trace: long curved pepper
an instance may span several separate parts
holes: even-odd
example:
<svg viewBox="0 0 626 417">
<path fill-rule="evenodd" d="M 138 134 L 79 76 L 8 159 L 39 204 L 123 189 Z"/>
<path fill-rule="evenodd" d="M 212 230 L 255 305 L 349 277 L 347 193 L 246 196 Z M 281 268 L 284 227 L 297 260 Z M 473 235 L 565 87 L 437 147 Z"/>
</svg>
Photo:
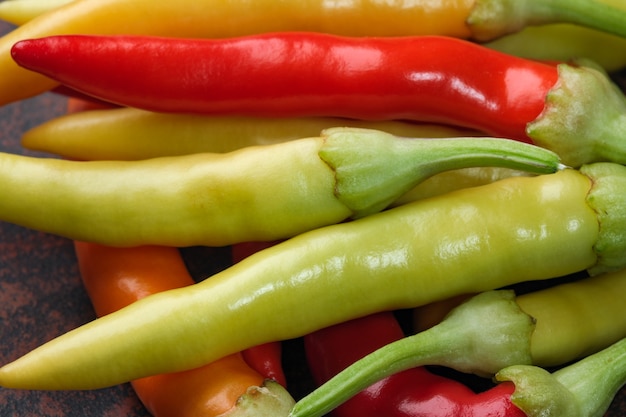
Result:
<svg viewBox="0 0 626 417">
<path fill-rule="evenodd" d="M 183 0 L 179 2 L 154 2 L 147 0 L 101 0 L 97 2 L 73 2 L 27 23 L 0 39 L 0 103 L 6 103 L 39 94 L 55 85 L 54 81 L 17 67 L 10 57 L 10 47 L 20 40 L 67 33 L 102 34 L 134 34 L 179 37 L 221 38 L 269 32 L 296 31 L 325 32 L 355 37 L 374 36 L 438 35 L 485 40 L 518 30 L 528 24 L 540 24 L 563 21 L 584 25 L 626 36 L 626 12 L 621 8 L 599 0 L 529 0 L 522 2 L 514 0 L 434 0 L 384 2 L 376 0 L 331 2 L 322 0 L 305 0 L 289 3 L 277 0 L 247 1 Z"/>
<path fill-rule="evenodd" d="M 490 291 L 475 296 L 456 308 L 439 324 L 427 330 L 385 345 L 347 367 L 297 403 L 290 415 L 297 417 L 311 417 L 322 416 L 362 390 L 387 377 L 418 366 L 441 365 L 467 372 L 490 376 L 508 365 L 532 364 L 543 366 L 558 366 L 598 351 L 626 337 L 626 322 L 622 297 L 626 288 L 626 269 L 516 297 L 512 291 Z"/>
<path fill-rule="evenodd" d="M 586 166 L 582 171 L 567 169 L 551 175 L 512 178 L 411 203 L 352 221 L 320 228 L 297 236 L 254 254 L 199 284 L 146 297 L 132 305 L 65 334 L 0 368 L 0 386 L 33 389 L 87 389 L 107 386 L 153 374 L 193 368 L 238 351 L 267 342 L 298 337 L 327 326 L 380 311 L 414 307 L 461 294 L 476 293 L 521 282 L 563 276 L 586 269 L 592 274 L 626 267 L 625 206 L 626 166 L 604 163 Z"/>
<path fill-rule="evenodd" d="M 69 114 L 50 120 L 27 131 L 22 137 L 22 145 L 28 149 L 51 153 L 75 160 L 133 160 L 204 152 L 221 153 L 233 151 L 247 146 L 268 145 L 306 137 L 316 136 L 325 129 L 338 126 L 374 129 L 405 137 L 426 137 L 430 138 L 478 136 L 477 132 L 440 125 L 414 123 L 398 121 L 365 121 L 341 118 L 324 117 L 298 118 L 228 117 L 182 114 L 157 113 L 133 108 L 114 108 L 83 111 L 76 114 Z M 76 99 L 70 98 L 68 103 L 77 103 Z"/>
<path fill-rule="evenodd" d="M 622 138 L 626 135 L 626 98 L 602 70 L 590 66 L 550 65 L 507 55 L 467 41 L 444 37 L 354 38 L 314 33 L 279 33 L 218 40 L 197 40 L 149 37 L 59 36 L 21 41 L 13 46 L 12 55 L 21 66 L 43 74 L 86 94 L 122 105 L 161 112 L 287 117 L 310 116 L 331 116 L 370 120 L 399 119 L 443 123 L 475 129 L 489 135 L 531 142 L 557 152 L 566 164 L 573 167 L 599 161 L 626 162 L 626 147 Z"/>
<path fill-rule="evenodd" d="M 399 138 L 376 130 L 336 128 L 324 131 L 320 137 L 304 139 L 268 146 L 251 147 L 227 154 L 201 154 L 136 161 L 95 161 L 81 162 L 0 154 L 0 187 L 5 197 L 0 200 L 0 219 L 34 229 L 64 236 L 75 240 L 88 241 L 114 246 L 134 246 L 150 244 L 176 247 L 198 245 L 219 246 L 248 241 L 272 241 L 354 217 L 361 217 L 384 208 L 419 182 L 441 171 L 470 166 L 499 165 L 543 173 L 553 172 L 563 167 L 554 153 L 528 144 L 492 138 L 416 139 Z"/>
<path fill-rule="evenodd" d="M 250 390 L 258 392 L 258 404 L 267 400 L 265 396 L 269 395 L 290 405 L 294 401 L 287 392 L 272 384 L 270 392 L 263 384 L 266 375 L 257 371 L 257 367 L 249 363 L 242 352 L 226 356 L 205 366 L 184 372 L 163 374 L 135 380 L 131 383 L 138 397 L 154 417 L 215 417 L 227 412 L 233 412 L 238 399 Z M 150 246 L 128 248 L 113 248 L 82 242 L 74 242 L 81 277 L 98 317 L 109 314 L 148 295 L 193 284 L 193 280 L 177 248 Z M 267 359 L 274 361 L 271 357 L 263 358 L 264 350 L 255 359 L 255 365 L 259 365 Z"/>
</svg>

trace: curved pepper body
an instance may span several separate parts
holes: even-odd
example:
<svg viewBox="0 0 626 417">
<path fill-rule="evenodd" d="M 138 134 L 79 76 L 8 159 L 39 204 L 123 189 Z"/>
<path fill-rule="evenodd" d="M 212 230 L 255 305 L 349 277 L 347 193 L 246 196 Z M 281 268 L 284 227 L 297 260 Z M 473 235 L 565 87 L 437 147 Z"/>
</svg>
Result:
<svg viewBox="0 0 626 417">
<path fill-rule="evenodd" d="M 286 378 L 282 367 L 280 341 L 256 346 L 221 358 L 207 365 L 187 371 L 156 375 L 131 381 L 132 387 L 150 414 L 156 417 L 219 417 L 238 415 L 242 400 L 251 390 L 260 390 L 252 401 L 257 408 L 268 391 L 263 390 L 269 379 L 282 387 L 286 386 Z M 129 248 L 114 248 L 83 242 L 75 242 L 76 253 L 83 282 L 98 315 L 108 314 L 151 294 L 186 286 L 194 283 L 177 248 L 156 246 L 145 246 Z M 287 401 L 293 401 L 285 389 L 274 391 L 276 396 Z M 246 245 L 245 250 L 259 249 L 260 245 Z"/>
<path fill-rule="evenodd" d="M 375 129 L 406 137 L 456 137 L 478 135 L 470 130 L 432 124 L 421 124 L 398 121 L 365 121 L 341 118 L 323 117 L 300 118 L 228 117 L 182 114 L 159 113 L 130 108 L 86 110 L 76 114 L 66 115 L 49 121 L 27 131 L 22 137 L 22 145 L 28 149 L 52 153 L 69 159 L 82 160 L 133 160 L 204 152 L 217 153 L 230 152 L 247 146 L 268 145 L 301 138 L 318 136 L 324 129 L 339 126 Z"/>
<path fill-rule="evenodd" d="M 364 1 L 332 2 L 316 0 L 307 0 L 288 2 L 272 0 L 251 1 L 233 0 L 224 1 L 204 0 L 185 0 L 181 2 L 155 2 L 147 0 L 101 0 L 96 2 L 74 2 L 30 21 L 2 37 L 0 44 L 0 105 L 40 94 L 54 87 L 57 83 L 40 75 L 27 71 L 15 65 L 10 56 L 11 45 L 20 40 L 67 33 L 100 34 L 129 34 L 197 38 L 223 38 L 267 32 L 286 31 L 322 31 L 351 36 L 388 36 L 438 34 L 462 37 L 470 36 L 464 21 L 475 0 L 444 0 L 430 1 L 423 8 L 403 1 L 396 2 Z"/>
<path fill-rule="evenodd" d="M 199 244 L 218 246 L 240 241 L 277 239 L 325 224 L 333 224 L 350 216 L 350 210 L 337 199 L 333 192 L 335 184 L 334 172 L 316 155 L 322 142 L 315 139 L 280 144 L 291 150 L 279 153 L 272 147 L 245 148 L 236 154 L 198 154 L 181 157 L 127 162 L 113 161 L 92 161 L 81 163 L 71 161 L 20 157 L 8 154 L 2 154 L 3 172 L 13 177 L 2 181 L 4 195 L 13 197 L 2 199 L 0 206 L 5 220 L 44 231 L 68 236 L 77 240 L 92 241 L 97 237 L 99 243 L 115 246 L 133 246 L 150 243 L 171 246 L 188 246 Z M 78 217 L 83 227 L 76 229 Z M 269 199 L 268 187 L 273 190 Z M 96 216 L 85 216 L 89 211 Z"/>
<path fill-rule="evenodd" d="M 558 75 L 554 66 L 510 56 L 466 41 L 444 37 L 354 38 L 315 33 L 280 33 L 218 40 L 206 40 L 145 37 L 108 37 L 62 36 L 19 42 L 13 49 L 13 57 L 23 66 L 42 73 L 78 91 L 122 105 L 164 112 L 291 117 L 302 116 L 330 116 L 372 120 L 402 119 L 464 126 L 492 135 L 527 141 L 526 125 L 537 118 L 544 108 L 546 95 L 557 82 Z"/>
<path fill-rule="evenodd" d="M 589 178 L 575 170 L 565 170 L 555 174 L 529 178 L 514 178 L 409 204 L 347 223 L 330 226 L 305 233 L 255 254 L 195 286 L 154 295 L 60 337 L 0 369 L 0 385 L 15 388 L 66 389 L 103 387 L 147 375 L 196 367 L 233 352 L 266 342 L 297 337 L 327 326 L 383 310 L 413 307 L 458 294 L 478 292 L 527 280 L 548 279 L 593 267 L 598 259 L 593 248 L 599 237 L 598 217 L 585 201 L 592 185 Z"/>
<path fill-rule="evenodd" d="M 178 249 L 170 247 L 147 246 L 130 248 L 113 248 L 82 242 L 74 242 L 81 277 L 97 315 L 102 316 L 109 314 L 152 294 L 194 284 Z M 154 417 L 217 416 L 230 410 L 235 406 L 237 399 L 253 386 L 261 386 L 266 376 L 260 373 L 245 360 L 242 352 L 229 355 L 202 367 L 183 372 L 156 375 L 131 381 L 136 394 Z M 259 365 L 265 362 L 263 351 L 255 351 L 253 358 Z"/>
</svg>

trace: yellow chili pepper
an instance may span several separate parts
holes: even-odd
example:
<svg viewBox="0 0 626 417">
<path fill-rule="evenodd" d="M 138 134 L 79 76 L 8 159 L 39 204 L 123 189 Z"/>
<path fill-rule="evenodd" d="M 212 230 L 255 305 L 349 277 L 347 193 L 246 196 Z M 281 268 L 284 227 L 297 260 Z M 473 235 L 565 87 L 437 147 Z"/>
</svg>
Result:
<svg viewBox="0 0 626 417">
<path fill-rule="evenodd" d="M 4 20 L 16 25 L 21 25 L 45 13 L 49 12 L 75 0 L 5 0 L 0 3 L 0 20 Z"/>
<path fill-rule="evenodd" d="M 26 132 L 22 137 L 22 145 L 28 149 L 52 153 L 74 160 L 135 160 L 166 156 L 184 155 L 203 152 L 224 153 L 250 146 L 275 144 L 301 138 L 318 136 L 323 129 L 339 126 L 375 129 L 405 137 L 425 137 L 434 138 L 470 136 L 478 134 L 465 129 L 459 129 L 441 125 L 421 124 L 397 121 L 363 121 L 330 117 L 308 118 L 217 117 L 198 115 L 157 113 L 131 108 L 117 108 L 84 111 L 53 119 Z"/>
<path fill-rule="evenodd" d="M 191 368 L 254 345 L 301 336 L 320 328 L 378 311 L 413 307 L 464 293 L 475 293 L 529 280 L 549 279 L 587 269 L 593 274 L 625 267 L 626 237 L 623 232 L 626 218 L 623 188 L 626 184 L 626 167 L 617 164 L 601 163 L 583 167 L 580 171 L 567 169 L 554 174 L 528 178 L 513 178 L 405 205 L 350 222 L 329 226 L 305 233 L 257 253 L 199 284 L 147 297 L 128 307 L 61 336 L 0 369 L 0 385 L 15 388 L 40 389 L 79 389 L 103 387 L 147 375 Z"/>
</svg>

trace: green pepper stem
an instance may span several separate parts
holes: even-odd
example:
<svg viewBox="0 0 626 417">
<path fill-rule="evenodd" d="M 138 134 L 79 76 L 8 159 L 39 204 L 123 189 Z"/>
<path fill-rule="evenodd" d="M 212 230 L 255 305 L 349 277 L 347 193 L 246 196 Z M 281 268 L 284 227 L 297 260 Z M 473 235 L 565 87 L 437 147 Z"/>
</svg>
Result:
<svg viewBox="0 0 626 417">
<path fill-rule="evenodd" d="M 439 365 L 482 375 L 492 375 L 503 367 L 515 363 L 531 363 L 530 340 L 534 325 L 533 319 L 522 311 L 516 303 L 514 292 L 505 290 L 484 292 L 472 298 L 456 308 L 439 324 L 423 332 L 402 339 L 387 345 L 366 356 L 345 369 L 296 403 L 289 417 L 318 417 L 324 415 L 370 385 L 388 376 L 417 366 L 428 365 Z"/>
<path fill-rule="evenodd" d="M 626 38 L 626 6 L 618 6 L 616 1 L 606 0 L 478 0 L 469 16 L 468 21 L 474 39 L 483 42 L 495 39 L 506 34 L 517 32 L 528 26 L 555 23 L 570 23 L 598 30 Z"/>
<path fill-rule="evenodd" d="M 579 66 L 564 64 L 558 66 L 559 80 L 553 89 L 547 94 L 545 107 L 541 115 L 527 126 L 527 134 L 536 145 L 550 149 L 560 155 L 564 164 L 577 168 L 586 163 L 609 161 L 622 164 L 626 163 L 626 97 L 620 89 L 609 78 L 603 70 L 590 63 L 581 61 Z"/>
<path fill-rule="evenodd" d="M 496 374 L 496 381 L 513 381 L 516 387 L 515 391 L 511 398 L 513 403 L 530 417 L 566 416 L 571 417 L 602 417 L 610 405 L 616 393 L 626 382 L 626 338 L 599 352 L 589 356 L 575 363 L 550 374 L 545 370 L 539 367 L 524 365 L 517 365 L 505 368 Z"/>
<path fill-rule="evenodd" d="M 626 252 L 626 236 L 620 232 L 626 229 L 626 194 L 624 190 L 626 186 L 626 166 L 608 162 L 585 165 L 580 168 L 580 172 L 590 178 L 592 182 L 592 186 L 586 198 L 587 205 L 595 211 L 599 224 L 599 233 L 593 248 L 598 260 L 595 265 L 587 269 L 590 275 L 596 275 L 606 272 L 621 270 L 624 266 L 624 260 Z"/>
<path fill-rule="evenodd" d="M 360 217 L 377 212 L 385 208 L 399 197 L 427 178 L 444 171 L 480 166 L 509 168 L 539 174 L 553 173 L 564 167 L 556 153 L 536 146 L 508 139 L 467 137 L 461 138 L 403 138 L 376 130 L 353 128 L 331 128 L 322 132 L 322 137 L 326 139 L 319 152 L 320 157 L 334 170 L 336 178 L 336 195 L 340 201 L 353 211 L 355 218 Z"/>
</svg>

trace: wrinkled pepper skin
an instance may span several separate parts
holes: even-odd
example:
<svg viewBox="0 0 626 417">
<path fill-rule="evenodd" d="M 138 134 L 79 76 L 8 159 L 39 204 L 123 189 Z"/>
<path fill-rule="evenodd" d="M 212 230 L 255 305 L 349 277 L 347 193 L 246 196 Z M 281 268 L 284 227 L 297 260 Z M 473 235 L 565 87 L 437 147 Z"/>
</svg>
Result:
<svg viewBox="0 0 626 417">
<path fill-rule="evenodd" d="M 376 417 L 380 416 L 399 417 L 525 417 L 524 413 L 512 404 L 510 398 L 514 388 L 513 384 L 504 384 L 478 395 L 468 387 L 459 382 L 433 373 L 423 367 L 416 367 L 388 377 L 364 390 L 331 412 L 333 417 Z M 321 384 L 360 358 L 385 345 L 400 339 L 405 336 L 397 320 L 391 312 L 382 312 L 325 328 L 304 336 L 304 342 L 307 360 L 316 384 Z"/>
<path fill-rule="evenodd" d="M 252 255 L 200 284 L 148 297 L 124 309 L 63 335 L 0 369 L 0 385 L 15 388 L 61 389 L 94 388 L 115 384 L 146 375 L 191 368 L 254 345 L 297 337 L 334 324 L 380 311 L 413 307 L 460 294 L 478 292 L 529 280 L 549 279 L 587 269 L 596 273 L 608 267 L 624 266 L 624 241 L 611 232 L 620 233 L 626 202 L 602 203 L 604 193 L 596 184 L 604 184 L 611 201 L 616 191 L 607 182 L 622 188 L 626 168 L 615 164 L 586 167 L 585 171 L 565 170 L 555 174 L 529 178 L 514 178 L 409 204 L 356 220 L 307 232 Z M 597 214 L 592 205 L 607 215 Z M 106 341 L 116 338 L 115 345 Z"/>
<path fill-rule="evenodd" d="M 218 40 L 207 40 L 143 37 L 62 36 L 18 42 L 11 52 L 19 64 L 42 73 L 80 92 L 121 105 L 161 112 L 169 112 L 276 117 L 329 116 L 369 120 L 402 119 L 464 126 L 492 135 L 527 141 L 526 125 L 537 118 L 544 108 L 546 94 L 558 81 L 555 66 L 509 56 L 466 41 L 443 37 L 352 38 L 313 33 L 280 33 Z"/>
</svg>

